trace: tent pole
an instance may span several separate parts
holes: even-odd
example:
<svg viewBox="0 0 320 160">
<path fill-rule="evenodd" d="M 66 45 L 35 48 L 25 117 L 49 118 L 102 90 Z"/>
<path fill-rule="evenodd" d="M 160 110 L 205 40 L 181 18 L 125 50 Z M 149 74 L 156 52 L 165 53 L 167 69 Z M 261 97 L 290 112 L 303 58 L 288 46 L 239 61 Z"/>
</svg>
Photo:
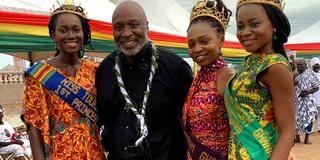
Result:
<svg viewBox="0 0 320 160">
<path fill-rule="evenodd" d="M 30 62 L 30 66 L 32 66 L 34 62 L 33 61 L 32 56 L 32 52 L 28 52 L 28 59 Z"/>
</svg>

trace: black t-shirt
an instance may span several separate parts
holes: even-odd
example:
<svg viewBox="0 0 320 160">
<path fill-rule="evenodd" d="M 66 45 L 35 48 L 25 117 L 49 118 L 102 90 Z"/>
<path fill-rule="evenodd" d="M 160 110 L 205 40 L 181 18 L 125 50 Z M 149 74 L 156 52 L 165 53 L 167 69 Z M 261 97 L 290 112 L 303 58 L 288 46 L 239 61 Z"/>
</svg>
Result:
<svg viewBox="0 0 320 160">
<path fill-rule="evenodd" d="M 142 160 L 146 159 L 161 160 L 178 160 L 186 159 L 187 151 L 187 146 L 179 119 L 185 99 L 193 78 L 190 66 L 181 58 L 163 49 L 157 48 L 159 56 L 157 61 L 158 65 L 152 83 L 150 95 L 147 102 L 146 113 L 146 118 L 149 134 L 141 147 L 134 147 L 134 143 L 139 137 L 139 128 L 136 117 L 132 111 L 124 109 L 125 101 L 122 97 L 114 71 L 115 59 L 115 52 L 108 56 L 100 65 L 96 74 L 97 100 L 99 123 L 106 128 L 102 135 L 104 146 L 109 153 L 109 160 Z M 124 56 L 121 56 L 121 73 L 125 87 L 133 103 L 140 109 L 150 72 L 151 45 L 149 44 L 134 57 L 134 64 L 129 64 Z"/>
</svg>

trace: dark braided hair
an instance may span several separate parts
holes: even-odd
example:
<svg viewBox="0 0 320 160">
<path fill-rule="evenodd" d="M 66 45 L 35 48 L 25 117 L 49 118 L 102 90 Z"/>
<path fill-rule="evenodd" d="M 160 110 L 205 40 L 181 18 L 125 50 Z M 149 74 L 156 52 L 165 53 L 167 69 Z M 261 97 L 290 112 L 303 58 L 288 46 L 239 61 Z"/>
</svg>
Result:
<svg viewBox="0 0 320 160">
<path fill-rule="evenodd" d="M 92 50 L 93 48 L 91 44 L 91 31 L 89 23 L 89 19 L 84 18 L 78 15 L 77 15 L 80 20 L 82 28 L 82 29 L 84 36 L 84 40 L 83 45 L 86 46 L 84 45 L 88 44 Z M 50 17 L 50 20 L 48 26 L 49 30 L 49 34 L 52 39 L 52 35 L 55 30 L 56 26 L 57 20 L 61 14 L 64 14 L 65 13 L 61 13 L 60 14 L 56 14 Z M 59 55 L 60 51 L 58 48 L 57 50 L 54 56 L 55 56 Z M 70 13 L 68 14 L 73 14 L 71 13 Z M 67 13 L 69 12 L 64 12 Z"/>
<path fill-rule="evenodd" d="M 189 24 L 187 31 L 188 31 L 191 25 L 201 22 L 207 22 L 212 28 L 216 28 L 217 32 L 223 34 L 224 36 L 225 32 L 224 29 L 222 25 L 219 21 L 212 17 L 206 16 L 201 16 L 192 20 Z M 232 16 L 232 12 L 226 7 L 222 1 L 223 0 L 216 0 L 217 4 L 217 8 L 221 13 L 223 6 L 224 8 L 224 17 L 228 17 L 228 15 Z M 206 3 L 206 7 L 211 8 L 214 6 L 214 1 L 209 1 Z M 194 6 L 192 10 L 194 10 L 195 6 Z"/>
<path fill-rule="evenodd" d="M 264 9 L 265 9 L 267 14 L 273 25 L 276 29 L 275 35 L 277 39 L 273 39 L 273 49 L 274 49 L 276 53 L 278 53 L 282 55 L 288 59 L 287 55 L 284 48 L 284 42 L 285 44 L 288 40 L 289 35 L 291 31 L 291 27 L 288 19 L 284 13 L 282 11 L 275 7 L 271 5 L 265 4 L 263 4 Z"/>
</svg>

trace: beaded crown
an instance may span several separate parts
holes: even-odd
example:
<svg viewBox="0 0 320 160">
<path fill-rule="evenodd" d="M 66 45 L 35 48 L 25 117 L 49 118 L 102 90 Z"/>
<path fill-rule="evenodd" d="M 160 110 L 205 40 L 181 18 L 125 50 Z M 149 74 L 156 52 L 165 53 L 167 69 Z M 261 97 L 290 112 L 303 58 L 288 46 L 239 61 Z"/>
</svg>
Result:
<svg viewBox="0 0 320 160">
<path fill-rule="evenodd" d="M 279 9 L 279 10 L 283 11 L 285 4 L 283 1 L 284 0 L 238 0 L 237 5 L 237 9 L 242 5 L 246 4 L 253 3 L 268 4 L 273 6 Z"/>
<path fill-rule="evenodd" d="M 200 0 L 202 1 L 198 1 L 195 6 L 191 13 L 190 18 L 190 22 L 196 18 L 198 17 L 205 16 L 211 17 L 215 19 L 223 26 L 225 32 L 227 28 L 229 21 L 231 15 L 230 12 L 226 12 L 228 13 L 226 17 L 224 13 L 227 8 L 223 7 L 222 6 L 221 12 L 218 8 L 218 5 L 216 1 L 213 1 L 213 4 L 215 4 L 211 7 L 207 7 L 208 0 Z"/>
<path fill-rule="evenodd" d="M 54 4 L 52 9 L 51 8 L 50 11 L 51 13 L 50 16 L 53 16 L 57 14 L 64 13 L 72 13 L 80 16 L 84 18 L 87 18 L 85 11 L 84 13 L 84 8 L 83 8 L 79 5 L 64 3 L 66 4 L 59 4 L 58 2 L 59 7 L 57 8 L 55 8 Z M 53 10 L 52 13 L 51 11 L 52 10 Z"/>
</svg>

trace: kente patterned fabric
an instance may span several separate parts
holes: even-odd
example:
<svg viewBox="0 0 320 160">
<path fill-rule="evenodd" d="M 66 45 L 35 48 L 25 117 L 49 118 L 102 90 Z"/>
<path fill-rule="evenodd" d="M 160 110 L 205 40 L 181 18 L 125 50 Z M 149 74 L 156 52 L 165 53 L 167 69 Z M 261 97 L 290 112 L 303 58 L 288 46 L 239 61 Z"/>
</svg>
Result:
<svg viewBox="0 0 320 160">
<path fill-rule="evenodd" d="M 316 101 L 312 96 L 312 94 L 307 95 L 309 96 L 303 97 L 299 96 L 302 90 L 303 91 L 309 91 L 314 88 L 319 87 L 320 83 L 320 82 L 315 73 L 315 72 L 309 69 L 306 69 L 305 71 L 297 76 L 295 80 L 299 82 L 298 83 L 295 87 L 295 96 L 296 116 L 296 134 L 307 133 L 312 133 L 313 126 L 312 128 L 311 126 L 312 130 L 306 128 L 314 121 L 315 116 L 317 113 L 317 106 Z"/>
<path fill-rule="evenodd" d="M 26 123 L 35 127 L 41 130 L 42 137 L 45 144 L 45 148 L 49 153 L 50 159 L 59 160 L 81 160 L 85 159 L 90 160 L 96 160 L 105 159 L 100 142 L 99 127 L 88 119 L 82 116 L 79 112 L 75 110 L 68 104 L 54 93 L 46 89 L 36 80 L 32 76 L 27 76 L 25 81 L 24 100 L 24 113 L 23 113 Z M 95 83 L 95 74 L 98 64 L 90 61 L 83 61 L 80 68 L 77 69 L 74 77 L 62 70 L 56 69 L 61 74 L 78 85 L 82 87 L 92 94 L 96 96 Z"/>
<path fill-rule="evenodd" d="M 278 133 L 275 122 L 275 116 L 271 93 L 268 89 L 263 87 L 257 83 L 258 74 L 261 73 L 271 66 L 277 64 L 283 64 L 291 71 L 289 64 L 286 58 L 279 54 L 274 54 L 262 55 L 254 54 L 246 57 L 244 63 L 239 68 L 236 75 L 229 82 L 224 94 L 225 103 L 228 113 L 231 129 L 229 141 L 228 159 L 235 160 L 235 159 L 239 160 L 258 159 L 260 160 L 269 159 L 271 155 L 278 138 Z"/>
<path fill-rule="evenodd" d="M 214 63 L 206 67 L 202 67 L 198 73 L 192 84 L 188 94 L 187 99 L 184 105 L 182 121 L 187 134 L 195 139 L 200 143 L 209 148 L 214 152 L 224 158 L 221 159 L 227 159 L 228 147 L 228 139 L 230 128 L 227 114 L 226 109 L 224 105 L 223 96 L 217 93 L 216 82 L 217 84 L 216 76 L 217 70 L 221 68 L 227 67 L 227 65 L 222 58 L 218 58 Z M 189 152 L 188 159 L 190 160 L 191 156 Z"/>
</svg>

